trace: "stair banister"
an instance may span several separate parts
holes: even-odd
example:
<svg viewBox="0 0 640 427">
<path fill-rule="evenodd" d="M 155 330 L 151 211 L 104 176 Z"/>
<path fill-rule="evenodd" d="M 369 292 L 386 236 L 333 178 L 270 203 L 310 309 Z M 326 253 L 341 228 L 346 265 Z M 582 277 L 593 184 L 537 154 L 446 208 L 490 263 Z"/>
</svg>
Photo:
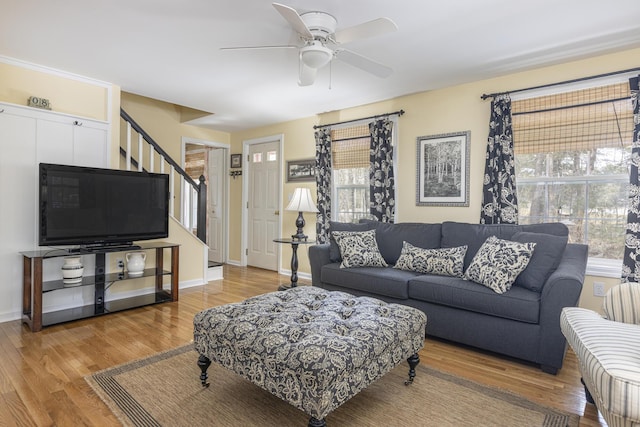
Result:
<svg viewBox="0 0 640 427">
<path fill-rule="evenodd" d="M 173 193 L 174 183 L 174 172 L 178 173 L 194 190 L 197 195 L 197 225 L 196 234 L 199 239 L 206 243 L 206 219 L 207 189 L 204 179 L 201 175 L 197 184 L 176 161 L 172 159 L 160 145 L 125 111 L 121 107 L 120 112 L 121 118 L 127 122 L 127 131 L 126 150 L 120 147 L 120 153 L 126 157 L 126 168 L 130 171 L 132 163 L 139 171 L 143 171 L 143 162 L 142 158 L 135 160 L 129 154 L 131 151 L 131 129 L 135 130 L 139 134 L 138 143 L 138 152 L 141 157 L 143 152 L 142 143 L 143 140 L 149 144 L 149 164 L 152 171 L 154 167 L 154 152 L 158 153 L 164 161 L 160 161 L 160 173 L 164 173 L 164 166 L 165 160 L 170 166 L 170 181 L 171 193 Z M 172 199 L 170 214 L 173 215 L 175 202 Z"/>
</svg>

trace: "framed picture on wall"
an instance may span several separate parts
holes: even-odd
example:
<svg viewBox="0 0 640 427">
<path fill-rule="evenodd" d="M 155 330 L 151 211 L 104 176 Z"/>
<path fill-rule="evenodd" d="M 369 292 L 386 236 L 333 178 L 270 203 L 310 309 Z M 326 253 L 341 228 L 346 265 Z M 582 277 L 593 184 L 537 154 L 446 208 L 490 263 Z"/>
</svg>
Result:
<svg viewBox="0 0 640 427">
<path fill-rule="evenodd" d="M 231 154 L 230 159 L 230 167 L 233 168 L 241 168 L 242 164 L 242 154 Z"/>
<path fill-rule="evenodd" d="M 417 161 L 416 206 L 469 206 L 469 168 L 470 146 L 470 131 L 459 132 L 429 136 L 422 136 L 417 138 Z"/>
<path fill-rule="evenodd" d="M 315 158 L 301 160 L 287 161 L 287 182 L 315 181 Z"/>
</svg>

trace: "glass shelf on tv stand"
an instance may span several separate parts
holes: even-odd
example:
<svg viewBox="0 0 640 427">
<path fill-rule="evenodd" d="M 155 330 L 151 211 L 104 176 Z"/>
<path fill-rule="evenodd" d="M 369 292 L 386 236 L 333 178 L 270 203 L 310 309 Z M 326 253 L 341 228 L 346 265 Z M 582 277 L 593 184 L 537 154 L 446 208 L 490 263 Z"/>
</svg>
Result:
<svg viewBox="0 0 640 427">
<path fill-rule="evenodd" d="M 56 248 L 22 252 L 24 273 L 23 288 L 23 321 L 35 332 L 40 330 L 44 326 L 101 315 L 147 305 L 178 300 L 178 273 L 179 245 L 166 242 L 145 242 L 137 245 L 135 249 L 130 246 L 117 248 L 107 247 L 100 249 L 94 248 L 89 251 L 84 251 Z M 46 259 L 79 255 L 95 256 L 96 264 L 95 274 L 83 277 L 82 282 L 74 284 L 65 284 L 62 279 L 46 281 L 42 281 L 42 261 Z M 146 268 L 141 275 L 131 275 L 126 272 L 105 273 L 105 254 L 111 252 L 124 252 L 133 250 L 155 250 L 156 268 Z M 85 305 L 47 313 L 42 313 L 42 294 L 54 291 L 94 285 L 94 304 Z M 117 300 L 105 301 L 105 290 L 110 284 L 120 281 L 137 279 L 155 277 L 155 290 L 147 294 Z M 164 249 L 171 249 L 171 269 L 167 270 L 163 269 Z M 164 279 L 166 275 L 170 277 L 170 290 L 164 289 Z"/>
<path fill-rule="evenodd" d="M 95 276 L 83 276 L 82 281 L 78 283 L 65 283 L 63 279 L 47 281 L 43 281 L 42 286 L 42 292 L 45 293 L 62 289 L 69 289 L 86 286 L 92 286 L 101 281 Z M 104 284 L 111 284 L 120 281 L 143 278 L 144 277 L 156 277 L 159 275 L 171 275 L 171 271 L 165 270 L 159 271 L 155 268 L 146 268 L 142 274 L 134 275 L 130 275 L 128 272 L 110 273 L 104 275 Z"/>
</svg>

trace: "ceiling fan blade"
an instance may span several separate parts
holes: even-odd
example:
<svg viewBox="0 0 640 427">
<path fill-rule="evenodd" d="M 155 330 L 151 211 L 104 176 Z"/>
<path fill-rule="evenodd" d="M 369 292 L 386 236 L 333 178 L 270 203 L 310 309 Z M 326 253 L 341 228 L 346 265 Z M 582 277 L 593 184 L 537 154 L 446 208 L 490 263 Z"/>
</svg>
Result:
<svg viewBox="0 0 640 427">
<path fill-rule="evenodd" d="M 334 38 L 337 43 L 344 44 L 356 40 L 371 37 L 397 31 L 398 29 L 397 25 L 389 18 L 380 18 L 340 30 L 336 31 Z"/>
<path fill-rule="evenodd" d="M 293 45 L 264 45 L 262 46 L 249 46 L 227 47 L 223 47 L 219 49 L 222 50 L 250 50 L 267 49 L 271 49 L 294 48 L 296 49 L 300 47 Z"/>
<path fill-rule="evenodd" d="M 340 60 L 382 78 L 388 77 L 394 72 L 391 68 L 352 51 L 344 49 L 337 49 L 335 57 Z"/>
<path fill-rule="evenodd" d="M 317 69 L 307 66 L 300 58 L 299 65 L 299 75 L 298 86 L 307 86 L 312 85 L 315 81 L 317 73 Z"/>
<path fill-rule="evenodd" d="M 282 4 L 276 3 L 272 3 L 273 6 L 289 23 L 294 30 L 305 38 L 314 39 L 312 34 L 296 10 L 288 6 Z"/>
</svg>

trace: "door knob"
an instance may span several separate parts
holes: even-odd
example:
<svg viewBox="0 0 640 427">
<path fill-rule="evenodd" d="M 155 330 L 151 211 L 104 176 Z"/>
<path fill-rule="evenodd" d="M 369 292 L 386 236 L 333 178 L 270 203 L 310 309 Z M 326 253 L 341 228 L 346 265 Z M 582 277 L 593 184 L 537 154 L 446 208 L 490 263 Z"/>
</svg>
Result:
<svg viewBox="0 0 640 427">
<path fill-rule="evenodd" d="M 274 215 L 278 216 L 279 214 L 279 210 L 276 210 L 274 213 Z"/>
</svg>

